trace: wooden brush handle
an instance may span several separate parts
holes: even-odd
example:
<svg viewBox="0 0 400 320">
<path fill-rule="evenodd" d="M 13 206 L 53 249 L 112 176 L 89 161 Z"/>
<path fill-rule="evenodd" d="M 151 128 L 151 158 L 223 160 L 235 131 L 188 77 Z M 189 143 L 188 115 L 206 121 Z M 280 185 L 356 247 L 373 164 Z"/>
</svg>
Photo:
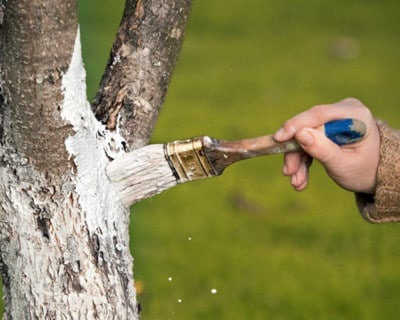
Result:
<svg viewBox="0 0 400 320">
<path fill-rule="evenodd" d="M 290 152 L 301 150 L 300 146 L 295 139 L 281 143 L 275 141 L 272 135 L 266 135 L 266 136 L 234 141 L 217 140 L 208 138 L 203 140 L 204 148 L 209 159 L 212 163 L 215 169 L 220 173 L 229 165 L 240 160 L 265 155 Z M 362 121 L 354 119 L 344 119 L 327 122 L 323 127 L 326 136 L 338 145 L 344 145 L 353 143 L 362 139 L 366 132 L 366 126 Z"/>
</svg>

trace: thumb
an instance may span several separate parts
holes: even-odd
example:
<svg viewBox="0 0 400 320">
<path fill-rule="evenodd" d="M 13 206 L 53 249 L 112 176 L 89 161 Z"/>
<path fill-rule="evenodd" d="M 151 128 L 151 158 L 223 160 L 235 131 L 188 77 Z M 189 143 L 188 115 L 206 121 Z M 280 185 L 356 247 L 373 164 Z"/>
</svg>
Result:
<svg viewBox="0 0 400 320">
<path fill-rule="evenodd" d="M 326 166 L 327 166 L 334 161 L 340 155 L 341 151 L 340 147 L 327 138 L 324 133 L 319 130 L 314 129 L 310 128 L 305 128 L 298 131 L 295 136 L 296 140 L 307 154 L 316 159 Z"/>
</svg>

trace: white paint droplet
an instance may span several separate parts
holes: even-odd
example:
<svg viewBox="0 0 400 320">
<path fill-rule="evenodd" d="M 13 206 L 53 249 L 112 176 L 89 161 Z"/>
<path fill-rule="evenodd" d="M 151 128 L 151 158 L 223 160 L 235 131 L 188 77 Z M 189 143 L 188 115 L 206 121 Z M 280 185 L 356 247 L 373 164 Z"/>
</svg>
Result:
<svg viewBox="0 0 400 320">
<path fill-rule="evenodd" d="M 168 277 L 168 281 L 170 282 L 174 279 L 172 277 Z"/>
<path fill-rule="evenodd" d="M 217 293 L 217 289 L 213 288 L 212 290 L 211 288 L 211 294 L 216 294 Z"/>
<path fill-rule="evenodd" d="M 178 299 L 178 303 L 182 303 L 182 299 Z"/>
</svg>

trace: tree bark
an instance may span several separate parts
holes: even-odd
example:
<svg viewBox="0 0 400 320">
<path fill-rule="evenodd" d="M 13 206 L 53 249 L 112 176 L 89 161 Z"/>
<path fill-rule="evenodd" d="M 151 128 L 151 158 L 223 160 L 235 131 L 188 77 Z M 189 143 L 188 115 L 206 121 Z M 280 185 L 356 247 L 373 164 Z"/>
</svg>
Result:
<svg viewBox="0 0 400 320">
<path fill-rule="evenodd" d="M 152 132 L 167 91 L 173 69 L 177 60 L 184 34 L 191 4 L 191 0 L 181 0 L 169 1 L 127 0 L 122 21 L 110 55 L 109 61 L 93 104 L 93 109 L 98 120 L 105 124 L 108 130 L 116 130 L 117 126 L 121 129 L 121 133 L 130 149 L 146 145 Z"/>
<path fill-rule="evenodd" d="M 75 0 L 7 0 L 0 3 L 0 234 L 0 261 L 5 303 L 5 319 L 137 319 L 136 297 L 133 284 L 132 259 L 129 250 L 129 210 L 123 207 L 105 173 L 105 166 L 122 151 L 145 144 L 148 140 L 160 109 L 181 44 L 191 1 L 139 0 L 126 2 L 125 11 L 98 94 L 92 107 L 87 101 L 84 69 L 81 56 L 79 31 Z"/>
</svg>

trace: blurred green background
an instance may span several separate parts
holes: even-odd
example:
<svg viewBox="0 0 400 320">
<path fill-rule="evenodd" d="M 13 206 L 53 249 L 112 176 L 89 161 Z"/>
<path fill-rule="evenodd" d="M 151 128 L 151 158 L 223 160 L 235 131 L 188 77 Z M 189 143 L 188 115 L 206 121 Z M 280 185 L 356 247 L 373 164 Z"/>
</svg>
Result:
<svg viewBox="0 0 400 320">
<path fill-rule="evenodd" d="M 372 225 L 362 220 L 356 209 L 352 194 L 336 187 L 325 175 L 320 165 L 314 163 L 309 187 L 302 193 L 293 191 L 287 179 L 281 174 L 282 156 L 277 155 L 245 161 L 228 168 L 221 177 L 182 185 L 134 206 L 131 218 L 131 247 L 135 262 L 135 276 L 144 320 L 196 319 L 398 319 L 400 312 L 400 228 L 398 224 Z M 400 1 L 388 0 L 307 1 L 293 0 L 272 1 L 268 0 L 230 1 L 195 0 L 182 52 L 152 140 L 158 143 L 206 134 L 223 139 L 237 139 L 272 133 L 289 117 L 316 104 L 334 102 L 348 96 L 356 96 L 369 106 L 375 115 L 400 128 L 400 103 L 399 80 L 400 58 Z M 89 98 L 93 96 L 104 68 L 123 7 L 122 0 L 79 0 L 85 65 L 87 69 Z"/>
<path fill-rule="evenodd" d="M 278 155 L 245 161 L 228 168 L 221 177 L 182 185 L 134 206 L 132 210 L 131 243 L 143 319 L 157 320 L 180 319 L 398 319 L 400 312 L 400 225 L 372 225 L 364 221 L 357 212 L 352 194 L 338 188 L 326 177 L 322 168 L 315 163 L 307 190 L 300 193 L 293 191 L 287 179 L 281 174 L 282 156 Z M 400 56 L 400 1 L 376 1 L 266 0 L 232 1 L 194 0 L 184 46 L 152 142 L 159 143 L 206 134 L 225 139 L 236 139 L 272 133 L 289 117 L 316 104 L 334 102 L 349 96 L 357 97 L 370 107 L 376 116 L 387 120 L 393 127 L 400 127 L 400 101 L 399 82 Z M 114 0 L 91 1 L 80 0 L 84 57 L 88 72 L 89 95 L 94 96 L 120 18 L 123 2 Z"/>
</svg>

